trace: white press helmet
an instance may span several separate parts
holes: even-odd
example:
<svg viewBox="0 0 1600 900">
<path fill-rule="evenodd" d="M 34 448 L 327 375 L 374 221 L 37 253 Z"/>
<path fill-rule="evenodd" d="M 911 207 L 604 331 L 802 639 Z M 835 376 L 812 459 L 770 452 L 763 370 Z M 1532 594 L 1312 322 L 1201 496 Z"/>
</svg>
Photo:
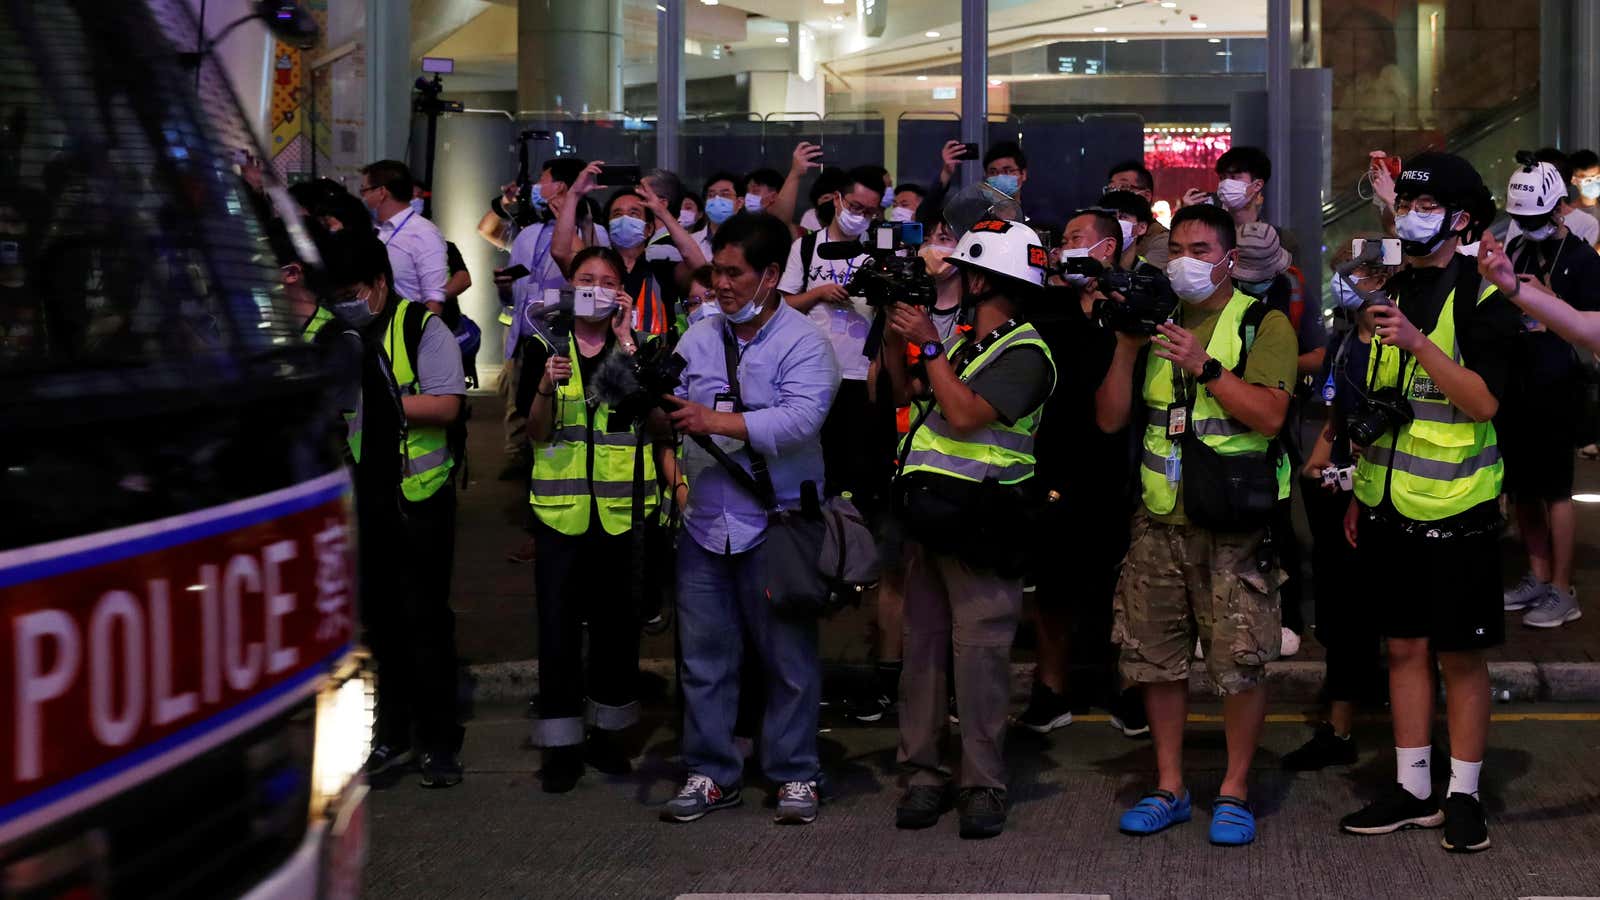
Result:
<svg viewBox="0 0 1600 900">
<path fill-rule="evenodd" d="M 1558 169 L 1550 162 L 1535 162 L 1529 165 L 1522 165 L 1511 175 L 1506 198 L 1506 212 L 1513 216 L 1531 216 L 1549 213 L 1567 196 L 1567 186 Z"/>
<path fill-rule="evenodd" d="M 1031 287 L 1043 286 L 1049 262 L 1048 253 L 1036 232 L 1025 224 L 997 219 L 986 219 L 973 225 L 962 237 L 948 259 L 950 263 L 995 274 Z"/>
</svg>

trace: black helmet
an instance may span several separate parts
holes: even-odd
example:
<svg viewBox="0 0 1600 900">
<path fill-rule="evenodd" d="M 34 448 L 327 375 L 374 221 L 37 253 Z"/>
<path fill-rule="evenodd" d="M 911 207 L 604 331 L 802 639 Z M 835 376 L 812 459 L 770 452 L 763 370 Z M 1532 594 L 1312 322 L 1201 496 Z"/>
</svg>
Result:
<svg viewBox="0 0 1600 900">
<path fill-rule="evenodd" d="M 1474 209 L 1488 191 L 1480 175 L 1468 161 L 1457 155 L 1441 152 L 1425 152 L 1404 161 L 1403 170 L 1395 183 L 1397 197 L 1403 199 L 1426 195 L 1432 196 L 1439 204 L 1456 211 Z"/>
</svg>

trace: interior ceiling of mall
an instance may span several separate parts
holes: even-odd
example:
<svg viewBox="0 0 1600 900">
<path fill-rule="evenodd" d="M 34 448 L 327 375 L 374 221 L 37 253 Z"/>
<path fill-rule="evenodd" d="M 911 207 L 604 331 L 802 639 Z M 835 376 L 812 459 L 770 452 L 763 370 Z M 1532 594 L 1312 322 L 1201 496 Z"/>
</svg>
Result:
<svg viewBox="0 0 1600 900">
<path fill-rule="evenodd" d="M 881 37 L 864 34 L 861 1 L 803 0 L 687 0 L 685 78 L 697 79 L 790 68 L 790 38 L 796 34 L 825 78 L 830 92 L 859 90 L 850 80 L 867 76 L 912 76 L 924 71 L 956 83 L 960 57 L 960 2 L 951 0 L 874 0 L 888 5 Z M 1039 47 L 1058 41 L 1261 37 L 1265 31 L 1264 0 L 1125 0 L 1121 2 L 1066 0 L 989 0 L 989 53 L 993 55 Z M 453 90 L 491 91 L 516 89 L 518 0 L 412 0 L 412 57 L 443 56 L 457 61 Z M 620 5 L 626 85 L 654 83 L 657 9 L 654 0 L 610 0 Z M 996 82 L 1015 77 L 997 72 Z"/>
</svg>

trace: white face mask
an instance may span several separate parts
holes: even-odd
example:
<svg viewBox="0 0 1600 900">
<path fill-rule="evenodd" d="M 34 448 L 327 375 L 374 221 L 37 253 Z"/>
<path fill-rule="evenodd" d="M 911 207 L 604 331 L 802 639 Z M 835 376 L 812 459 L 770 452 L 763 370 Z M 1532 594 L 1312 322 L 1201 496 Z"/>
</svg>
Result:
<svg viewBox="0 0 1600 900">
<path fill-rule="evenodd" d="M 1135 241 L 1134 233 L 1135 223 L 1118 219 L 1122 234 L 1122 241 L 1124 250 L 1132 247 Z"/>
<path fill-rule="evenodd" d="M 1216 194 L 1220 204 L 1226 209 L 1231 211 L 1243 208 L 1247 201 L 1249 192 L 1250 182 L 1239 179 L 1223 179 L 1219 184 Z"/>
<path fill-rule="evenodd" d="M 735 312 L 725 317 L 734 324 L 744 324 L 753 320 L 759 316 L 764 308 L 764 300 L 762 300 L 762 288 L 767 278 L 763 274 L 762 279 L 752 297 L 748 300 Z"/>
<path fill-rule="evenodd" d="M 613 289 L 599 286 L 594 286 L 586 288 L 593 292 L 594 297 L 593 314 L 579 317 L 585 321 L 596 322 L 602 322 L 611 318 L 617 308 L 616 293 Z"/>
<path fill-rule="evenodd" d="M 1444 222 L 1446 213 L 1442 210 L 1428 214 L 1413 210 L 1395 219 L 1396 234 L 1403 240 L 1419 242 L 1429 242 L 1438 234 Z"/>
<path fill-rule="evenodd" d="M 693 209 L 685 207 L 680 212 L 678 219 L 679 223 L 686 229 L 692 227 L 698 220 L 698 215 Z"/>
<path fill-rule="evenodd" d="M 1217 290 L 1217 284 L 1212 281 L 1212 276 L 1215 269 L 1225 263 L 1211 264 L 1193 257 L 1175 257 L 1169 261 L 1165 271 L 1175 293 L 1186 303 L 1194 304 L 1203 302 L 1212 296 Z"/>
<path fill-rule="evenodd" d="M 1363 297 L 1359 294 L 1354 286 L 1343 276 L 1336 275 L 1332 282 L 1332 292 L 1335 299 L 1341 309 L 1352 311 L 1360 309 L 1365 302 Z"/>
<path fill-rule="evenodd" d="M 1525 231 L 1524 235 L 1529 239 L 1536 242 L 1546 240 L 1554 236 L 1557 232 L 1559 226 L 1553 217 L 1542 226 L 1533 230 Z"/>
<path fill-rule="evenodd" d="M 854 212 L 848 209 L 844 209 L 836 216 L 835 223 L 839 228 L 840 232 L 850 237 L 858 237 L 866 231 L 871 221 L 869 217 Z"/>
<path fill-rule="evenodd" d="M 752 193 L 747 193 L 744 197 L 744 208 L 748 211 L 754 213 L 762 212 L 763 207 L 763 201 L 760 195 Z"/>
<path fill-rule="evenodd" d="M 888 221 L 900 223 L 904 223 L 913 221 L 915 217 L 915 211 L 908 207 L 893 207 L 888 210 L 887 217 Z"/>
<path fill-rule="evenodd" d="M 708 297 L 697 306 L 689 311 L 686 316 L 687 322 L 691 325 L 710 317 L 723 315 L 713 298 Z"/>
</svg>

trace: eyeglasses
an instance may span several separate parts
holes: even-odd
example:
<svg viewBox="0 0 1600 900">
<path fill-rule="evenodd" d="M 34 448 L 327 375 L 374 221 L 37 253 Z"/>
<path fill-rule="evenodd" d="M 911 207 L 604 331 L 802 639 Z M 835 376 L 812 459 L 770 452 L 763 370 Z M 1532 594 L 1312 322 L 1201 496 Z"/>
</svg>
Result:
<svg viewBox="0 0 1600 900">
<path fill-rule="evenodd" d="M 381 185 L 370 185 L 359 188 L 358 193 L 363 195 L 368 192 L 381 188 Z"/>
<path fill-rule="evenodd" d="M 1397 199 L 1395 205 L 1395 212 L 1402 215 L 1410 211 L 1414 211 L 1424 214 L 1431 214 L 1443 211 L 1445 207 L 1432 200 L 1410 199 Z"/>
<path fill-rule="evenodd" d="M 599 278 L 588 275 L 578 275 L 573 280 L 574 286 L 583 287 L 603 287 L 614 291 L 620 289 L 622 283 L 614 278 Z"/>
</svg>

